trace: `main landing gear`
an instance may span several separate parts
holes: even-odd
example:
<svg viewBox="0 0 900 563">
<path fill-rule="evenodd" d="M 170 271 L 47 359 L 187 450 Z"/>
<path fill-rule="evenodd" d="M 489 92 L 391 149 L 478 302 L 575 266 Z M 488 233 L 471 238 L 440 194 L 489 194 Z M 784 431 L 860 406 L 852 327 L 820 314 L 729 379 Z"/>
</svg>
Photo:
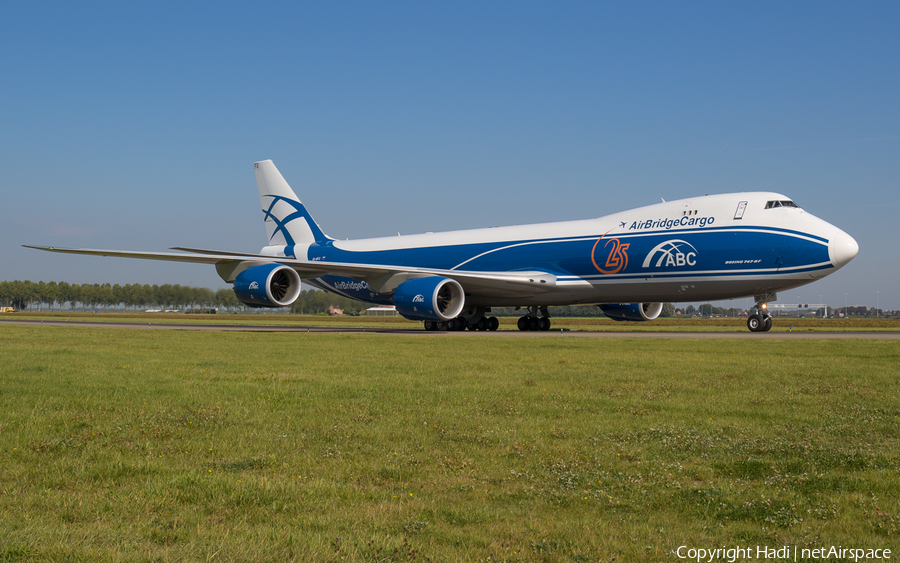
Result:
<svg viewBox="0 0 900 563">
<path fill-rule="evenodd" d="M 758 301 L 755 310 L 748 318 L 747 323 L 748 329 L 752 332 L 764 332 L 769 331 L 772 327 L 772 319 L 767 310 L 767 305 L 766 301 Z"/>
<path fill-rule="evenodd" d="M 448 321 L 425 321 L 424 326 L 427 331 L 462 331 L 466 330 L 495 331 L 499 329 L 499 320 L 495 317 L 488 317 L 484 315 L 491 310 L 487 308 L 479 308 L 474 310 L 470 309 L 458 317 Z M 547 307 L 530 306 L 527 314 L 518 320 L 517 326 L 520 331 L 550 331 L 551 323 Z"/>
<path fill-rule="evenodd" d="M 473 331 L 496 331 L 499 327 L 499 320 L 495 317 L 486 317 L 485 314 L 490 309 L 478 309 L 468 317 L 461 315 L 448 321 L 424 321 L 424 328 L 428 331 L 463 331 L 467 329 Z"/>
<path fill-rule="evenodd" d="M 518 320 L 517 326 L 520 331 L 548 331 L 551 326 L 549 315 L 546 307 L 541 307 L 533 306 L 528 309 L 529 313 Z M 540 311 L 541 317 L 537 316 Z"/>
</svg>

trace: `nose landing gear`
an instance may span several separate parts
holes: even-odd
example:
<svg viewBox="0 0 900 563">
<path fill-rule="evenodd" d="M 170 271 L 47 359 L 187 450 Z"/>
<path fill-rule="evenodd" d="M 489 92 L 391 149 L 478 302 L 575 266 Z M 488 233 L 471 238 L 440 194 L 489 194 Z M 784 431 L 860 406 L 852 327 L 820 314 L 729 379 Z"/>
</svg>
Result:
<svg viewBox="0 0 900 563">
<path fill-rule="evenodd" d="M 757 296 L 757 302 L 755 310 L 748 318 L 747 323 L 748 329 L 752 332 L 768 332 L 772 327 L 772 319 L 767 310 L 767 300 L 774 300 L 775 296 L 774 294 L 763 296 Z"/>
<path fill-rule="evenodd" d="M 772 319 L 768 314 L 762 315 L 754 313 L 748 318 L 747 325 L 750 331 L 755 332 L 762 332 L 769 331 L 772 326 Z"/>
</svg>

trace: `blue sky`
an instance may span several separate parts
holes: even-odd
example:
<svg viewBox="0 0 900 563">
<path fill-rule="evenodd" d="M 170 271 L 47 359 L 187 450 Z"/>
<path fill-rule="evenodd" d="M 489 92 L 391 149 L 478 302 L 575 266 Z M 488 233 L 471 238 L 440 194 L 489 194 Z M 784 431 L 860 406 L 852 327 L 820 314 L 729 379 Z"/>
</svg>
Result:
<svg viewBox="0 0 900 563">
<path fill-rule="evenodd" d="M 672 2 L 236 3 L 47 3 L 8 4 L 0 21 L 0 196 L 0 279 L 62 280 L 78 283 L 174 283 L 225 288 L 212 267 L 48 254 L 21 248 L 21 244 L 153 250 L 179 245 L 256 252 L 265 238 L 251 162 L 271 157 L 328 235 L 348 238 L 595 217 L 655 202 L 712 193 L 769 189 L 787 194 L 812 213 L 844 229 L 859 241 L 861 252 L 845 269 L 823 280 L 780 296 L 780 302 L 846 302 L 900 310 L 897 217 L 900 211 L 900 10 L 898 2 Z"/>
</svg>

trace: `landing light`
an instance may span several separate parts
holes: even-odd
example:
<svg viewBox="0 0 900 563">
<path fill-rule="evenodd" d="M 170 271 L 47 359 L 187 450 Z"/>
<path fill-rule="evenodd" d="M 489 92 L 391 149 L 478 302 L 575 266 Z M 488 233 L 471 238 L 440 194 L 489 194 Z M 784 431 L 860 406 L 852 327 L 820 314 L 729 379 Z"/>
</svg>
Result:
<svg viewBox="0 0 900 563">
<path fill-rule="evenodd" d="M 766 308 L 767 310 L 767 304 L 765 303 L 764 302 L 761 306 L 761 308 L 765 310 Z"/>
</svg>

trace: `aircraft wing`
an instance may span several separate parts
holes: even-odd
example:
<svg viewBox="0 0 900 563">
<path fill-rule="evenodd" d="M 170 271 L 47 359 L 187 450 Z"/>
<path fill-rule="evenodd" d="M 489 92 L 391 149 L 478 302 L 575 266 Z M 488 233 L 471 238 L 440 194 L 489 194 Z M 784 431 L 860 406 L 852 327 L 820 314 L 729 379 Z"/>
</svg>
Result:
<svg viewBox="0 0 900 563">
<path fill-rule="evenodd" d="M 194 253 L 150 252 L 89 249 L 74 249 L 45 246 L 22 245 L 23 247 L 59 253 L 88 255 L 145 259 L 180 262 L 215 264 L 226 259 L 230 256 L 232 259 L 247 260 L 239 254 L 232 255 L 221 255 L 217 256 L 208 254 Z"/>
<path fill-rule="evenodd" d="M 304 279 L 314 279 L 329 275 L 346 277 L 367 282 L 373 291 L 390 294 L 400 284 L 412 278 L 435 276 L 447 277 L 460 283 L 467 293 L 476 293 L 482 296 L 505 296 L 511 293 L 522 296 L 524 288 L 529 288 L 532 295 L 552 290 L 556 285 L 556 276 L 543 271 L 508 271 L 502 272 L 449 270 L 386 265 L 345 263 L 299 260 L 293 258 L 212 250 L 184 249 L 192 252 L 156 252 L 58 248 L 60 247 L 22 245 L 28 248 L 60 253 L 212 264 L 250 262 L 283 264 L 292 268 Z"/>
</svg>

